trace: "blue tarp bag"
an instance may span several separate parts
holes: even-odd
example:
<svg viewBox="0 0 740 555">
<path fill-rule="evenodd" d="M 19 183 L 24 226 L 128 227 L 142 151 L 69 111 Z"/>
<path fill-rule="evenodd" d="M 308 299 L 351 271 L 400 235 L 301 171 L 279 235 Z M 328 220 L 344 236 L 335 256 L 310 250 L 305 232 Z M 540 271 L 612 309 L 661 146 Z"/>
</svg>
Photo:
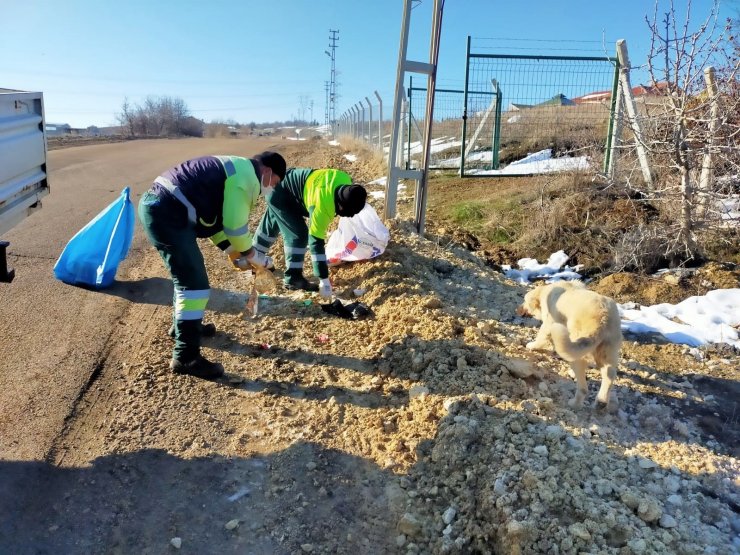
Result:
<svg viewBox="0 0 740 555">
<path fill-rule="evenodd" d="M 125 187 L 119 198 L 102 211 L 70 240 L 61 254 L 54 267 L 54 273 L 57 279 L 72 285 L 89 286 L 100 290 L 112 284 L 119 264 L 127 255 L 133 237 L 135 221 L 135 213 L 130 197 L 130 187 Z"/>
</svg>

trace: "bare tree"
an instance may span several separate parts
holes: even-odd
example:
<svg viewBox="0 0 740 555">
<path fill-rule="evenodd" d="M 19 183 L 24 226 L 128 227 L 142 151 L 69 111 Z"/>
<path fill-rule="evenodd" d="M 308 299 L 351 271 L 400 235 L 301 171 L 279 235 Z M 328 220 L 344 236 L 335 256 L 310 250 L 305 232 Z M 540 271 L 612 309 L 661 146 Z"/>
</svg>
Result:
<svg viewBox="0 0 740 555">
<path fill-rule="evenodd" d="M 125 97 L 123 103 L 121 107 L 121 112 L 116 116 L 117 120 L 123 128 L 125 128 L 130 136 L 134 136 L 135 132 L 134 125 L 135 118 L 133 109 L 130 105 L 127 97 Z"/>
<path fill-rule="evenodd" d="M 731 21 L 721 22 L 718 17 L 718 0 L 714 1 L 707 16 L 696 29 L 691 29 L 692 3 L 688 0 L 684 14 L 680 18 L 672 1 L 664 18 L 659 18 L 657 1 L 652 19 L 645 17 L 651 33 L 651 47 L 648 59 L 648 70 L 651 78 L 654 96 L 643 105 L 645 140 L 654 166 L 661 169 L 656 189 L 665 217 L 665 255 L 675 261 L 684 261 L 699 257 L 702 249 L 696 234 L 706 222 L 701 219 L 706 211 L 698 209 L 717 189 L 715 180 L 711 179 L 712 169 L 738 167 L 738 70 L 740 65 L 730 37 Z M 709 74 L 714 74 L 714 86 L 707 85 Z M 705 178 L 699 188 L 703 168 Z M 711 66 L 718 71 L 707 70 Z"/>
<path fill-rule="evenodd" d="M 177 135 L 181 134 L 202 135 L 202 127 L 194 125 L 190 120 L 190 114 L 186 104 L 181 98 L 173 97 L 160 97 L 148 96 L 142 105 L 131 106 L 126 98 L 118 116 L 119 121 L 128 128 L 130 135 L 156 136 Z"/>
</svg>

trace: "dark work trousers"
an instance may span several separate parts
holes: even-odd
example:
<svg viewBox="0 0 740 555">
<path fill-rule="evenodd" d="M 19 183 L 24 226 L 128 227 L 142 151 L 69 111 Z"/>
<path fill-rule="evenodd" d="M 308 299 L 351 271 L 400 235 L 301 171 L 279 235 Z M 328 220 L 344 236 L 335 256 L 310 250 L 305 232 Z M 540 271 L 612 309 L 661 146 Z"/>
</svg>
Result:
<svg viewBox="0 0 740 555">
<path fill-rule="evenodd" d="M 202 254 L 198 246 L 194 223 L 188 220 L 186 207 L 175 198 L 164 192 L 156 194 L 148 190 L 140 200 L 138 208 L 140 219 L 149 240 L 158 251 L 171 277 L 174 287 L 173 303 L 174 307 L 173 321 L 175 332 L 175 345 L 173 351 L 173 359 L 183 362 L 188 362 L 200 355 L 201 326 L 210 291 L 207 274 Z"/>
<path fill-rule="evenodd" d="M 306 221 L 308 214 L 301 198 L 297 198 L 297 193 L 278 184 L 267 203 L 267 208 L 262 218 L 255 234 L 254 248 L 262 252 L 267 252 L 279 234 L 283 236 L 286 269 L 285 274 L 285 282 L 289 284 L 293 280 L 303 276 L 303 265 L 308 242 L 308 227 Z"/>
</svg>

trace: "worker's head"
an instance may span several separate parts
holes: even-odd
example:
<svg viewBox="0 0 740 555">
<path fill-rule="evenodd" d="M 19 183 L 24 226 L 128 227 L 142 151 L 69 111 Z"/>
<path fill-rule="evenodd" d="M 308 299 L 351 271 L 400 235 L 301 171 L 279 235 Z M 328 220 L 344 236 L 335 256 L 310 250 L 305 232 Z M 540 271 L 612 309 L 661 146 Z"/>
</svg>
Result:
<svg viewBox="0 0 740 555">
<path fill-rule="evenodd" d="M 273 187 L 285 177 L 286 171 L 286 163 L 283 157 L 279 153 L 271 151 L 266 151 L 259 154 L 254 158 L 260 165 L 260 173 L 258 177 L 263 188 L 268 188 Z"/>
<path fill-rule="evenodd" d="M 367 192 L 363 186 L 355 184 L 339 186 L 335 191 L 335 204 L 336 214 L 342 217 L 351 217 L 359 213 L 365 206 L 367 196 Z"/>
</svg>

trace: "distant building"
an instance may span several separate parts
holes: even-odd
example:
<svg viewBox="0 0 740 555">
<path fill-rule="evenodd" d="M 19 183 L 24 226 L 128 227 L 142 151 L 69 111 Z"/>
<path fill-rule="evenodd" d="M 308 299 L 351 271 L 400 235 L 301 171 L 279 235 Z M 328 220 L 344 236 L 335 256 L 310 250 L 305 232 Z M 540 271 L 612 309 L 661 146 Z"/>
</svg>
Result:
<svg viewBox="0 0 740 555">
<path fill-rule="evenodd" d="M 46 123 L 45 128 L 46 134 L 51 137 L 58 136 L 72 135 L 72 128 L 69 124 L 63 123 Z"/>
<path fill-rule="evenodd" d="M 632 95 L 637 99 L 653 96 L 659 96 L 664 94 L 668 90 L 669 84 L 663 81 L 649 85 L 639 85 L 632 88 Z M 574 104 L 607 103 L 611 101 L 611 90 L 603 90 L 589 93 L 573 99 Z"/>
<path fill-rule="evenodd" d="M 556 94 L 556 95 L 544 102 L 535 105 L 535 107 L 552 106 L 571 106 L 576 105 L 574 101 L 568 98 L 563 94 Z"/>
</svg>

